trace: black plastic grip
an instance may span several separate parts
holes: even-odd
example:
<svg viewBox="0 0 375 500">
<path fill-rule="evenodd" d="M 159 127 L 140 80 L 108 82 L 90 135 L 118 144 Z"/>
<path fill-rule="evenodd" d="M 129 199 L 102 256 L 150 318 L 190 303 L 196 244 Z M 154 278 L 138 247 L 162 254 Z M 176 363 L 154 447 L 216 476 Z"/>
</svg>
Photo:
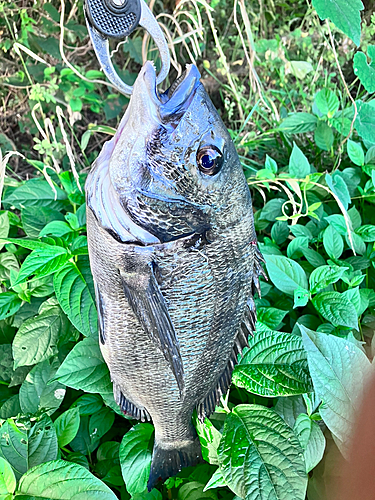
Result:
<svg viewBox="0 0 375 500">
<path fill-rule="evenodd" d="M 119 0 L 115 2 L 112 0 L 85 0 L 85 8 L 87 17 L 91 25 L 105 37 L 122 39 L 130 35 L 138 26 L 141 14 L 141 5 L 140 0 L 123 0 L 123 4 L 119 5 Z"/>
</svg>

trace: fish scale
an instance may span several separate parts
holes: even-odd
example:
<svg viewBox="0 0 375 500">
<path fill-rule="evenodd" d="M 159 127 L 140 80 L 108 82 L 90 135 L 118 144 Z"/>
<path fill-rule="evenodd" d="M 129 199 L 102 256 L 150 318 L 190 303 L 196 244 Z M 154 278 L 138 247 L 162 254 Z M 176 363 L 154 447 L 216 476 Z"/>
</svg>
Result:
<svg viewBox="0 0 375 500">
<path fill-rule="evenodd" d="M 129 106 L 114 138 L 106 144 L 89 175 L 86 183 L 88 244 L 99 314 L 100 346 L 111 375 L 115 399 L 124 413 L 142 421 L 151 419 L 155 427 L 155 441 L 148 489 L 152 488 L 158 480 L 174 475 L 183 467 L 202 461 L 199 441 L 192 423 L 192 415 L 195 408 L 201 421 L 212 413 L 221 396 L 228 390 L 233 369 L 255 326 L 256 317 L 252 289 L 257 287 L 261 256 L 257 252 L 250 193 L 233 142 L 199 80 L 200 75 L 194 66 L 189 66 L 183 78 L 161 97 L 157 96 L 155 69 L 147 62 L 137 79 Z"/>
</svg>

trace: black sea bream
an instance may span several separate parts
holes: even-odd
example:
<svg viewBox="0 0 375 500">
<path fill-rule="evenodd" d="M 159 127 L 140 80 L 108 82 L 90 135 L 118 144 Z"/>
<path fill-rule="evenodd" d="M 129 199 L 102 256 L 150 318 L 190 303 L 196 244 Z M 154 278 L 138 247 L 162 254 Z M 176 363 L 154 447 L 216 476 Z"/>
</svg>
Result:
<svg viewBox="0 0 375 500">
<path fill-rule="evenodd" d="M 90 261 L 95 284 L 100 328 L 99 337 L 100 347 L 111 374 L 115 399 L 124 413 L 142 421 L 151 419 L 155 427 L 155 441 L 149 486 L 178 472 L 182 467 L 195 464 L 201 460 L 199 441 L 191 420 L 195 407 L 201 420 L 210 415 L 230 384 L 232 371 L 255 325 L 254 289 L 259 289 L 260 255 L 257 249 L 250 193 L 235 148 L 227 130 L 204 89 L 197 68 L 191 64 L 167 92 L 159 96 L 156 89 L 156 77 L 153 65 L 147 62 L 138 76 L 130 103 L 114 138 L 106 143 L 87 180 L 87 221 Z"/>
</svg>

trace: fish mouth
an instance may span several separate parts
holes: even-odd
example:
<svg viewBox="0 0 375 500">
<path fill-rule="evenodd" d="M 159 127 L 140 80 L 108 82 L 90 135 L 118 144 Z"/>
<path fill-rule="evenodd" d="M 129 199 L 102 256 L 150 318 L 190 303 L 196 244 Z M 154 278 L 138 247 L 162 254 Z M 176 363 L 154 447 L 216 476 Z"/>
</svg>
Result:
<svg viewBox="0 0 375 500">
<path fill-rule="evenodd" d="M 172 116 L 181 115 L 186 112 L 196 92 L 197 88 L 201 85 L 200 80 L 201 76 L 196 66 L 192 64 L 187 65 L 184 72 L 172 85 L 166 92 L 159 94 L 157 90 L 156 75 L 156 71 L 152 62 L 147 61 L 140 72 L 134 85 L 133 94 L 131 100 L 131 104 L 138 110 L 142 109 L 144 119 L 146 108 L 148 117 L 157 117 L 163 122 Z"/>
</svg>

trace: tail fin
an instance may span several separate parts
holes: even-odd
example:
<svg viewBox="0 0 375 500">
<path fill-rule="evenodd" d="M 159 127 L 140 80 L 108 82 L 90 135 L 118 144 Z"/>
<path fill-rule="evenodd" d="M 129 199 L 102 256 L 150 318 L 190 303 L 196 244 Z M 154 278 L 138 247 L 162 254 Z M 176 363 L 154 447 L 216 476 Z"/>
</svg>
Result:
<svg viewBox="0 0 375 500">
<path fill-rule="evenodd" d="M 193 466 L 203 462 L 199 439 L 197 436 L 190 444 L 182 448 L 170 449 L 163 449 L 155 442 L 152 459 L 151 469 L 147 487 L 149 491 L 156 485 L 159 480 L 165 480 L 170 477 L 173 477 L 185 467 Z"/>
</svg>

